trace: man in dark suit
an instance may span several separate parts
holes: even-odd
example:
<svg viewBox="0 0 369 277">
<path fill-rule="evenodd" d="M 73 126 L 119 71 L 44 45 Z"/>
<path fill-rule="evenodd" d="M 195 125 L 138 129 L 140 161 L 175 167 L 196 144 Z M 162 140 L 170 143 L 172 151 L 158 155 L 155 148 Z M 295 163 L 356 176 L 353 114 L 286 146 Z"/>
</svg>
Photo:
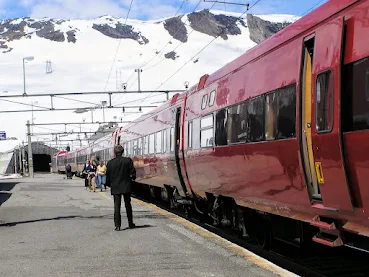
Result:
<svg viewBox="0 0 369 277">
<path fill-rule="evenodd" d="M 124 152 L 124 148 L 120 145 L 114 146 L 114 151 L 117 157 L 113 159 L 107 163 L 106 179 L 106 185 L 111 187 L 111 193 L 114 198 L 114 214 L 115 230 L 119 232 L 121 225 L 121 216 L 120 212 L 121 208 L 121 200 L 123 195 L 129 226 L 129 228 L 133 228 L 136 226 L 133 222 L 132 208 L 131 203 L 132 181 L 136 180 L 136 171 L 133 165 L 133 161 L 127 157 L 121 157 Z"/>
</svg>

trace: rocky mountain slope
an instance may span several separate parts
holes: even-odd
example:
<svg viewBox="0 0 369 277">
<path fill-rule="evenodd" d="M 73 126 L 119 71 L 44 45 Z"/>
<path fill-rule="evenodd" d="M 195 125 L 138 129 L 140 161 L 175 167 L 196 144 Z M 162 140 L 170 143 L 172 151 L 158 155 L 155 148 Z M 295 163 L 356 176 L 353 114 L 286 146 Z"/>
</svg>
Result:
<svg viewBox="0 0 369 277">
<path fill-rule="evenodd" d="M 93 20 L 72 20 L 20 18 L 0 21 L 0 93 L 23 94 L 23 72 L 22 61 L 23 57 L 34 56 L 34 60 L 26 63 L 26 94 L 89 91 L 113 91 L 122 90 L 123 84 L 130 90 L 138 90 L 138 77 L 135 69 L 142 69 L 140 86 L 141 90 L 151 90 L 160 89 L 167 90 L 184 89 L 184 83 L 195 84 L 202 75 L 212 73 L 241 55 L 246 51 L 299 18 L 289 15 L 248 15 L 241 19 L 239 14 L 210 10 L 204 10 L 176 17 L 153 21 L 143 21 L 130 19 L 125 24 L 125 19 L 108 16 L 103 16 Z M 102 109 L 96 108 L 101 101 L 107 101 L 108 96 L 96 95 L 95 96 L 77 97 L 66 99 L 54 97 L 54 107 L 67 107 L 71 108 L 94 107 L 93 112 L 81 114 L 71 112 L 34 112 L 34 122 L 78 122 L 84 120 L 102 121 L 102 115 L 105 114 L 105 121 L 131 120 L 139 116 L 134 108 L 126 108 L 125 112 L 117 109 Z M 113 105 L 126 106 L 160 105 L 166 99 L 164 94 L 112 94 Z M 24 138 L 26 121 L 31 119 L 30 113 L 0 114 L 0 122 L 1 130 L 5 130 L 9 136 Z M 50 108 L 50 99 L 46 97 L 37 98 L 19 98 L 12 102 L 0 101 L 0 111 L 30 109 L 31 104 L 35 109 Z M 33 132 L 38 133 L 45 131 L 35 126 Z M 54 126 L 50 129 L 64 131 L 63 127 Z M 141 112 L 148 112 L 150 108 L 143 108 Z M 67 126 L 67 130 L 74 129 Z M 9 115 L 13 120 L 9 121 Z"/>
</svg>

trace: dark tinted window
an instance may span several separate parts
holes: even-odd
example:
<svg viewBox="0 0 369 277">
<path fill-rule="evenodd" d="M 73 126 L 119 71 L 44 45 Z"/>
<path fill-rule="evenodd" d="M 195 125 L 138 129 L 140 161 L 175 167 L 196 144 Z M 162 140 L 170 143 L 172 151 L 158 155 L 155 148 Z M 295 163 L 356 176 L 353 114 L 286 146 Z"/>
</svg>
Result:
<svg viewBox="0 0 369 277">
<path fill-rule="evenodd" d="M 344 83 L 343 81 L 344 88 L 342 104 L 343 115 L 342 120 L 344 131 L 351 131 L 369 129 L 369 103 L 368 99 L 369 93 L 369 57 L 345 66 L 344 75 Z"/>
<path fill-rule="evenodd" d="M 296 136 L 296 89 L 295 84 L 278 90 L 278 105 L 277 128 L 277 139 L 290 138 Z"/>
<path fill-rule="evenodd" d="M 247 141 L 252 142 L 260 141 L 264 139 L 264 97 L 259 97 L 252 100 L 248 101 L 247 108 Z"/>
<path fill-rule="evenodd" d="M 333 79 L 333 75 L 331 71 L 327 71 L 318 75 L 317 79 L 316 88 L 316 104 L 317 102 L 316 111 L 316 128 L 317 132 L 321 132 L 328 131 L 332 130 L 333 126 L 333 115 L 334 110 L 333 107 L 334 103 L 333 100 L 334 86 Z"/>
<path fill-rule="evenodd" d="M 247 103 L 245 102 L 232 107 L 231 106 L 228 110 L 227 125 L 227 136 L 229 144 L 235 143 L 246 142 L 247 130 Z"/>
<path fill-rule="evenodd" d="M 266 96 L 265 105 L 265 136 L 266 140 L 268 140 L 275 139 L 277 135 L 277 124 L 278 104 L 278 91 L 271 93 Z"/>
<path fill-rule="evenodd" d="M 216 113 L 216 124 L 215 137 L 215 141 L 217 146 L 227 145 L 227 111 L 228 110 L 224 109 L 219 111 Z"/>
</svg>

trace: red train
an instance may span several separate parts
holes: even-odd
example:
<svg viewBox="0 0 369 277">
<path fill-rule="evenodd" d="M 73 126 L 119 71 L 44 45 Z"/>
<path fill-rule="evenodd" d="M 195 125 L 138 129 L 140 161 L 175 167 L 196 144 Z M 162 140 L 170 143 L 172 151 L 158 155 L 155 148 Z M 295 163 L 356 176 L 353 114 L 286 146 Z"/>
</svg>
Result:
<svg viewBox="0 0 369 277">
<path fill-rule="evenodd" d="M 177 94 L 166 104 L 141 117 L 131 124 L 114 132 L 114 144 L 122 144 L 137 168 L 138 182 L 147 185 L 153 194 L 193 208 L 211 219 L 214 223 L 239 229 L 242 235 L 254 236 L 263 245 L 267 244 L 271 235 L 275 238 L 293 242 L 307 242 L 312 240 L 329 246 L 347 246 L 369 251 L 369 180 L 369 122 L 369 44 L 366 34 L 369 30 L 369 0 L 331 0 L 211 75 L 204 75 L 196 85 L 183 94 Z"/>
</svg>

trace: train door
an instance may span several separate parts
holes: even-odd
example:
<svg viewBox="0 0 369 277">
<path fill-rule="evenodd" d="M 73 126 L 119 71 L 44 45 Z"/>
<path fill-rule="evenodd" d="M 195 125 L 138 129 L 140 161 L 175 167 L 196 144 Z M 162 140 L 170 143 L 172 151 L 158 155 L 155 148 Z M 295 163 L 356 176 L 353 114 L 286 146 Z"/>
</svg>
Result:
<svg viewBox="0 0 369 277">
<path fill-rule="evenodd" d="M 306 38 L 304 42 L 302 86 L 302 114 L 301 127 L 302 153 L 310 196 L 313 202 L 317 200 L 322 202 L 324 208 L 344 210 L 352 210 L 352 203 L 346 175 L 345 166 L 342 150 L 341 106 L 341 85 L 340 81 L 342 54 L 343 28 L 343 18 L 339 18 L 328 23 L 316 30 L 315 34 Z"/>
<path fill-rule="evenodd" d="M 174 144 L 175 150 L 174 148 L 175 158 L 175 166 L 177 170 L 179 179 L 184 193 L 186 195 L 188 195 L 188 191 L 184 180 L 184 176 L 182 171 L 181 168 L 181 162 L 180 158 L 183 157 L 183 148 L 182 150 L 180 146 L 181 144 L 181 107 L 177 107 L 175 111 L 175 118 L 174 139 Z"/>
</svg>

